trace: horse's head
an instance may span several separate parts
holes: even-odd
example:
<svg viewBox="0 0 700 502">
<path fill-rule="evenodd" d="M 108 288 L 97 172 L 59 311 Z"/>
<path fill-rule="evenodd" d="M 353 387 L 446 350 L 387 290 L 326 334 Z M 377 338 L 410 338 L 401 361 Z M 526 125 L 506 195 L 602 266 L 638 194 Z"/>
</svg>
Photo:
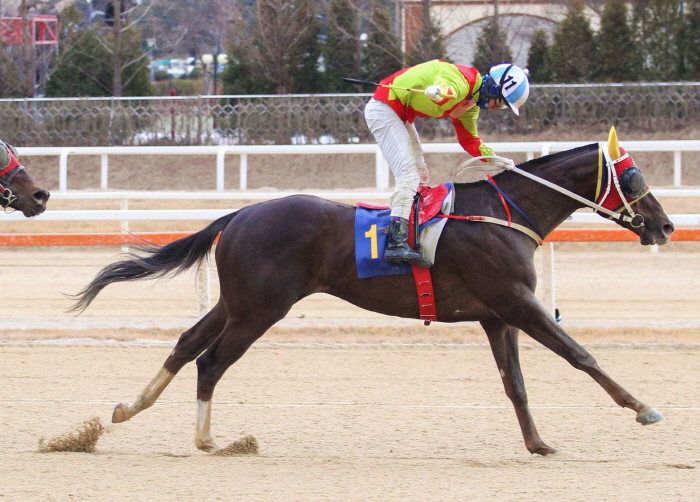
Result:
<svg viewBox="0 0 700 502">
<path fill-rule="evenodd" d="M 46 208 L 46 204 L 50 196 L 49 192 L 35 183 L 18 160 L 17 151 L 11 146 L 0 141 L 0 206 L 6 211 L 10 208 L 21 211 L 27 217 L 35 216 L 43 212 Z"/>
<path fill-rule="evenodd" d="M 631 223 L 620 220 L 614 220 L 620 225 L 632 231 L 640 236 L 641 245 L 666 244 L 674 230 L 674 226 L 661 205 L 651 192 L 640 169 L 636 166 L 632 158 L 619 145 L 616 132 L 613 126 L 610 132 L 608 143 L 609 157 L 612 161 L 615 176 L 611 176 L 612 172 L 604 168 L 605 159 L 601 164 L 596 202 L 605 208 L 614 211 L 630 214 L 630 209 L 636 216 Z"/>
</svg>

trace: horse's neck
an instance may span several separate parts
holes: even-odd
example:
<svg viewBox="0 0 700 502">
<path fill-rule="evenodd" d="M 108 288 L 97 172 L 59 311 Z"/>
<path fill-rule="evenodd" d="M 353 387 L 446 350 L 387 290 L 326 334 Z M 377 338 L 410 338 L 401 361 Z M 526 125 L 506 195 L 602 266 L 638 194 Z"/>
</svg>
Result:
<svg viewBox="0 0 700 502">
<path fill-rule="evenodd" d="M 554 190 L 514 172 L 507 172 L 495 177 L 497 185 L 529 218 L 533 220 L 546 235 L 556 228 L 574 212 L 583 205 L 575 200 Z M 591 149 L 569 158 L 556 157 L 548 162 L 546 161 L 527 171 L 535 175 L 569 190 L 590 200 L 594 197 L 597 180 L 598 158 L 597 149 Z M 489 186 L 480 189 L 481 195 L 470 201 L 470 193 L 465 193 L 466 198 L 457 197 L 456 208 L 461 214 L 468 206 L 472 213 L 476 210 L 474 203 L 503 212 L 503 207 L 495 190 Z M 519 218 L 512 210 L 513 218 Z"/>
</svg>

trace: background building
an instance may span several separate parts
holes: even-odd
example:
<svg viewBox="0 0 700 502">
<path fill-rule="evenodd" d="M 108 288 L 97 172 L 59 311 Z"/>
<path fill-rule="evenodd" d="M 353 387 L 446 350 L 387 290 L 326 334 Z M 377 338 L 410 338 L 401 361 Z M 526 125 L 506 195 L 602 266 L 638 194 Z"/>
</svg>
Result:
<svg viewBox="0 0 700 502">
<path fill-rule="evenodd" d="M 531 40 L 536 30 L 545 30 L 551 34 L 566 15 L 567 9 L 565 2 L 558 1 L 518 0 L 451 0 L 441 1 L 431 1 L 431 11 L 433 19 L 444 37 L 447 57 L 455 63 L 471 65 L 474 59 L 478 37 L 484 27 L 494 16 L 498 16 L 500 26 L 507 34 L 507 42 L 512 52 L 514 63 L 522 66 L 526 65 Z M 420 33 L 421 26 L 422 0 L 402 0 L 401 5 L 401 20 L 404 52 L 410 51 Z M 600 15 L 591 8 L 586 8 L 585 13 L 591 20 L 591 25 L 594 30 L 598 29 L 600 22 Z"/>
</svg>

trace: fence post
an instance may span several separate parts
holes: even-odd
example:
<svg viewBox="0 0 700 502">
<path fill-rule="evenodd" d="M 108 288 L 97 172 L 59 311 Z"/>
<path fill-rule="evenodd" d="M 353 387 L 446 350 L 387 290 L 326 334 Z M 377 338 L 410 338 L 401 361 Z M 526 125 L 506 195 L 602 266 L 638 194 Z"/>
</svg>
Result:
<svg viewBox="0 0 700 502">
<path fill-rule="evenodd" d="M 681 151 L 674 151 L 674 186 L 681 186 L 682 170 L 682 165 L 681 161 L 682 159 L 681 155 L 682 155 Z"/>
<path fill-rule="evenodd" d="M 123 233 L 129 232 L 129 220 L 123 220 L 119 223 Z M 128 210 L 129 205 L 128 204 L 128 199 L 120 199 L 120 209 L 125 211 Z M 122 253 L 129 253 L 129 245 L 125 245 L 121 247 Z"/>
<path fill-rule="evenodd" d="M 247 158 L 247 153 L 240 153 L 240 190 L 247 190 L 247 171 L 248 167 Z"/>
<path fill-rule="evenodd" d="M 535 152 L 527 152 L 526 155 L 526 161 L 530 161 L 534 159 L 535 153 Z"/>
<path fill-rule="evenodd" d="M 63 149 L 60 154 L 59 161 L 59 192 L 67 192 L 67 160 L 68 156 L 71 151 L 70 149 Z"/>
<path fill-rule="evenodd" d="M 108 189 L 108 154 L 101 154 L 101 189 Z"/>
<path fill-rule="evenodd" d="M 225 155 L 228 147 L 220 147 L 217 152 L 216 184 L 218 192 L 224 192 L 224 184 L 225 162 Z"/>
<path fill-rule="evenodd" d="M 387 162 L 378 146 L 376 147 L 375 160 L 376 186 L 377 191 L 381 192 L 387 189 L 389 185 L 389 167 Z"/>
<path fill-rule="evenodd" d="M 547 143 L 543 143 L 541 147 L 541 156 L 545 156 L 550 154 L 551 144 Z"/>
<path fill-rule="evenodd" d="M 205 258 L 198 266 L 196 274 L 196 288 L 198 299 L 198 314 L 201 319 L 211 308 L 211 298 L 210 277 L 209 262 Z"/>
<path fill-rule="evenodd" d="M 197 144 L 201 145 L 203 144 L 202 131 L 202 119 L 204 102 L 202 97 L 200 94 L 198 98 L 197 115 Z"/>
<path fill-rule="evenodd" d="M 550 242 L 545 244 L 542 246 L 543 252 L 542 259 L 543 281 L 543 305 L 554 317 L 555 313 L 555 281 L 554 258 L 554 244 Z"/>
</svg>

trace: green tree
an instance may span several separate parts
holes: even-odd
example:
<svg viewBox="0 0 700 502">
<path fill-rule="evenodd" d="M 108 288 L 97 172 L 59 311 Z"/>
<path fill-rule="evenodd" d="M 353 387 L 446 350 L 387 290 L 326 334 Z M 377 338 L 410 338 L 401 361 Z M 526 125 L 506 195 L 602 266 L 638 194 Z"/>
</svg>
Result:
<svg viewBox="0 0 700 502">
<path fill-rule="evenodd" d="M 318 43 L 319 25 L 317 15 L 317 2 L 310 0 L 298 0 L 292 3 L 287 0 L 257 0 L 254 5 L 240 5 L 243 13 L 233 21 L 232 33 L 236 36 L 231 40 L 229 55 L 231 62 L 223 77 L 225 84 L 225 92 L 242 93 L 262 93 L 273 92 L 279 94 L 295 92 L 308 92 L 319 88 L 318 61 L 320 50 Z"/>
<path fill-rule="evenodd" d="M 641 47 L 642 55 L 645 62 L 645 72 L 644 77 L 649 80 L 664 81 L 676 80 L 684 77 L 683 38 L 683 21 L 680 15 L 679 0 L 639 0 L 633 4 L 634 19 Z"/>
<path fill-rule="evenodd" d="M 322 49 L 319 38 L 321 31 L 321 25 L 317 13 L 313 11 L 311 22 L 308 28 L 299 44 L 298 53 L 298 62 L 290 67 L 291 79 L 291 92 L 296 93 L 312 93 L 325 92 L 325 76 L 319 70 Z"/>
<path fill-rule="evenodd" d="M 4 44 L 0 43 L 0 98 L 16 98 L 23 97 L 23 84 L 18 74 L 13 60 Z"/>
<path fill-rule="evenodd" d="M 597 80 L 604 82 L 626 82 L 639 80 L 643 69 L 642 59 L 638 44 L 634 41 L 633 32 L 628 19 L 628 12 L 625 0 L 606 0 L 601 20 L 601 27 L 598 34 L 597 71 Z"/>
<path fill-rule="evenodd" d="M 365 48 L 363 60 L 363 73 L 366 80 L 380 80 L 394 73 L 403 67 L 403 54 L 400 47 L 400 41 L 393 31 L 390 14 L 387 8 L 378 1 L 374 1 L 371 7 L 368 32 L 367 44 Z"/>
<path fill-rule="evenodd" d="M 441 33 L 440 25 L 432 19 L 430 11 L 430 0 L 422 0 L 422 24 L 419 38 L 412 48 L 406 56 L 407 64 L 411 66 L 435 59 L 446 59 L 445 55 L 444 38 Z"/>
<path fill-rule="evenodd" d="M 260 72 L 258 70 L 255 63 L 251 57 L 247 47 L 237 43 L 234 37 L 228 49 L 229 62 L 221 76 L 223 83 L 223 92 L 226 94 L 274 94 L 276 90 L 275 85 Z"/>
<path fill-rule="evenodd" d="M 342 77 L 361 78 L 361 52 L 359 26 L 359 16 L 357 11 L 349 0 L 332 0 L 328 10 L 327 37 L 323 54 L 326 77 L 326 84 L 329 92 L 346 91 L 355 91 L 350 85 L 342 82 Z"/>
<path fill-rule="evenodd" d="M 529 77 L 530 83 L 546 83 L 551 81 L 551 69 L 550 48 L 548 42 L 548 37 L 545 30 L 537 30 L 532 38 L 529 50 L 527 64 L 530 73 Z"/>
<path fill-rule="evenodd" d="M 581 2 L 572 2 L 569 7 L 567 15 L 557 28 L 554 34 L 552 47 L 550 52 L 553 78 L 555 82 L 570 83 L 591 82 L 593 76 L 596 58 L 596 46 L 589 19 L 585 16 Z"/>
<path fill-rule="evenodd" d="M 472 65 L 480 71 L 483 75 L 487 74 L 492 66 L 502 63 L 507 63 L 512 62 L 512 56 L 510 48 L 507 43 L 507 32 L 500 28 L 497 17 L 491 17 L 483 27 L 477 43 L 477 48 Z"/>
<path fill-rule="evenodd" d="M 687 21 L 686 32 L 686 42 L 687 46 L 696 48 L 700 47 L 700 0 L 687 0 L 687 6 L 688 12 L 686 20 Z M 694 80 L 700 79 L 700 51 L 696 50 L 692 50 L 687 53 L 688 72 L 688 76 Z"/>
<path fill-rule="evenodd" d="M 46 95 L 50 97 L 94 97 L 114 95 L 113 88 L 114 57 L 109 48 L 109 41 L 105 39 L 98 29 L 80 30 L 75 29 L 70 34 L 70 38 L 64 42 L 66 47 L 53 62 L 46 88 Z M 153 94 L 147 67 L 134 64 L 122 69 L 121 80 L 123 89 L 122 96 L 147 96 Z M 124 61 L 135 61 L 141 59 L 143 55 L 141 47 L 142 40 L 139 31 L 131 30 L 122 34 L 121 51 Z M 107 34 L 107 39 L 112 35 Z"/>
</svg>

